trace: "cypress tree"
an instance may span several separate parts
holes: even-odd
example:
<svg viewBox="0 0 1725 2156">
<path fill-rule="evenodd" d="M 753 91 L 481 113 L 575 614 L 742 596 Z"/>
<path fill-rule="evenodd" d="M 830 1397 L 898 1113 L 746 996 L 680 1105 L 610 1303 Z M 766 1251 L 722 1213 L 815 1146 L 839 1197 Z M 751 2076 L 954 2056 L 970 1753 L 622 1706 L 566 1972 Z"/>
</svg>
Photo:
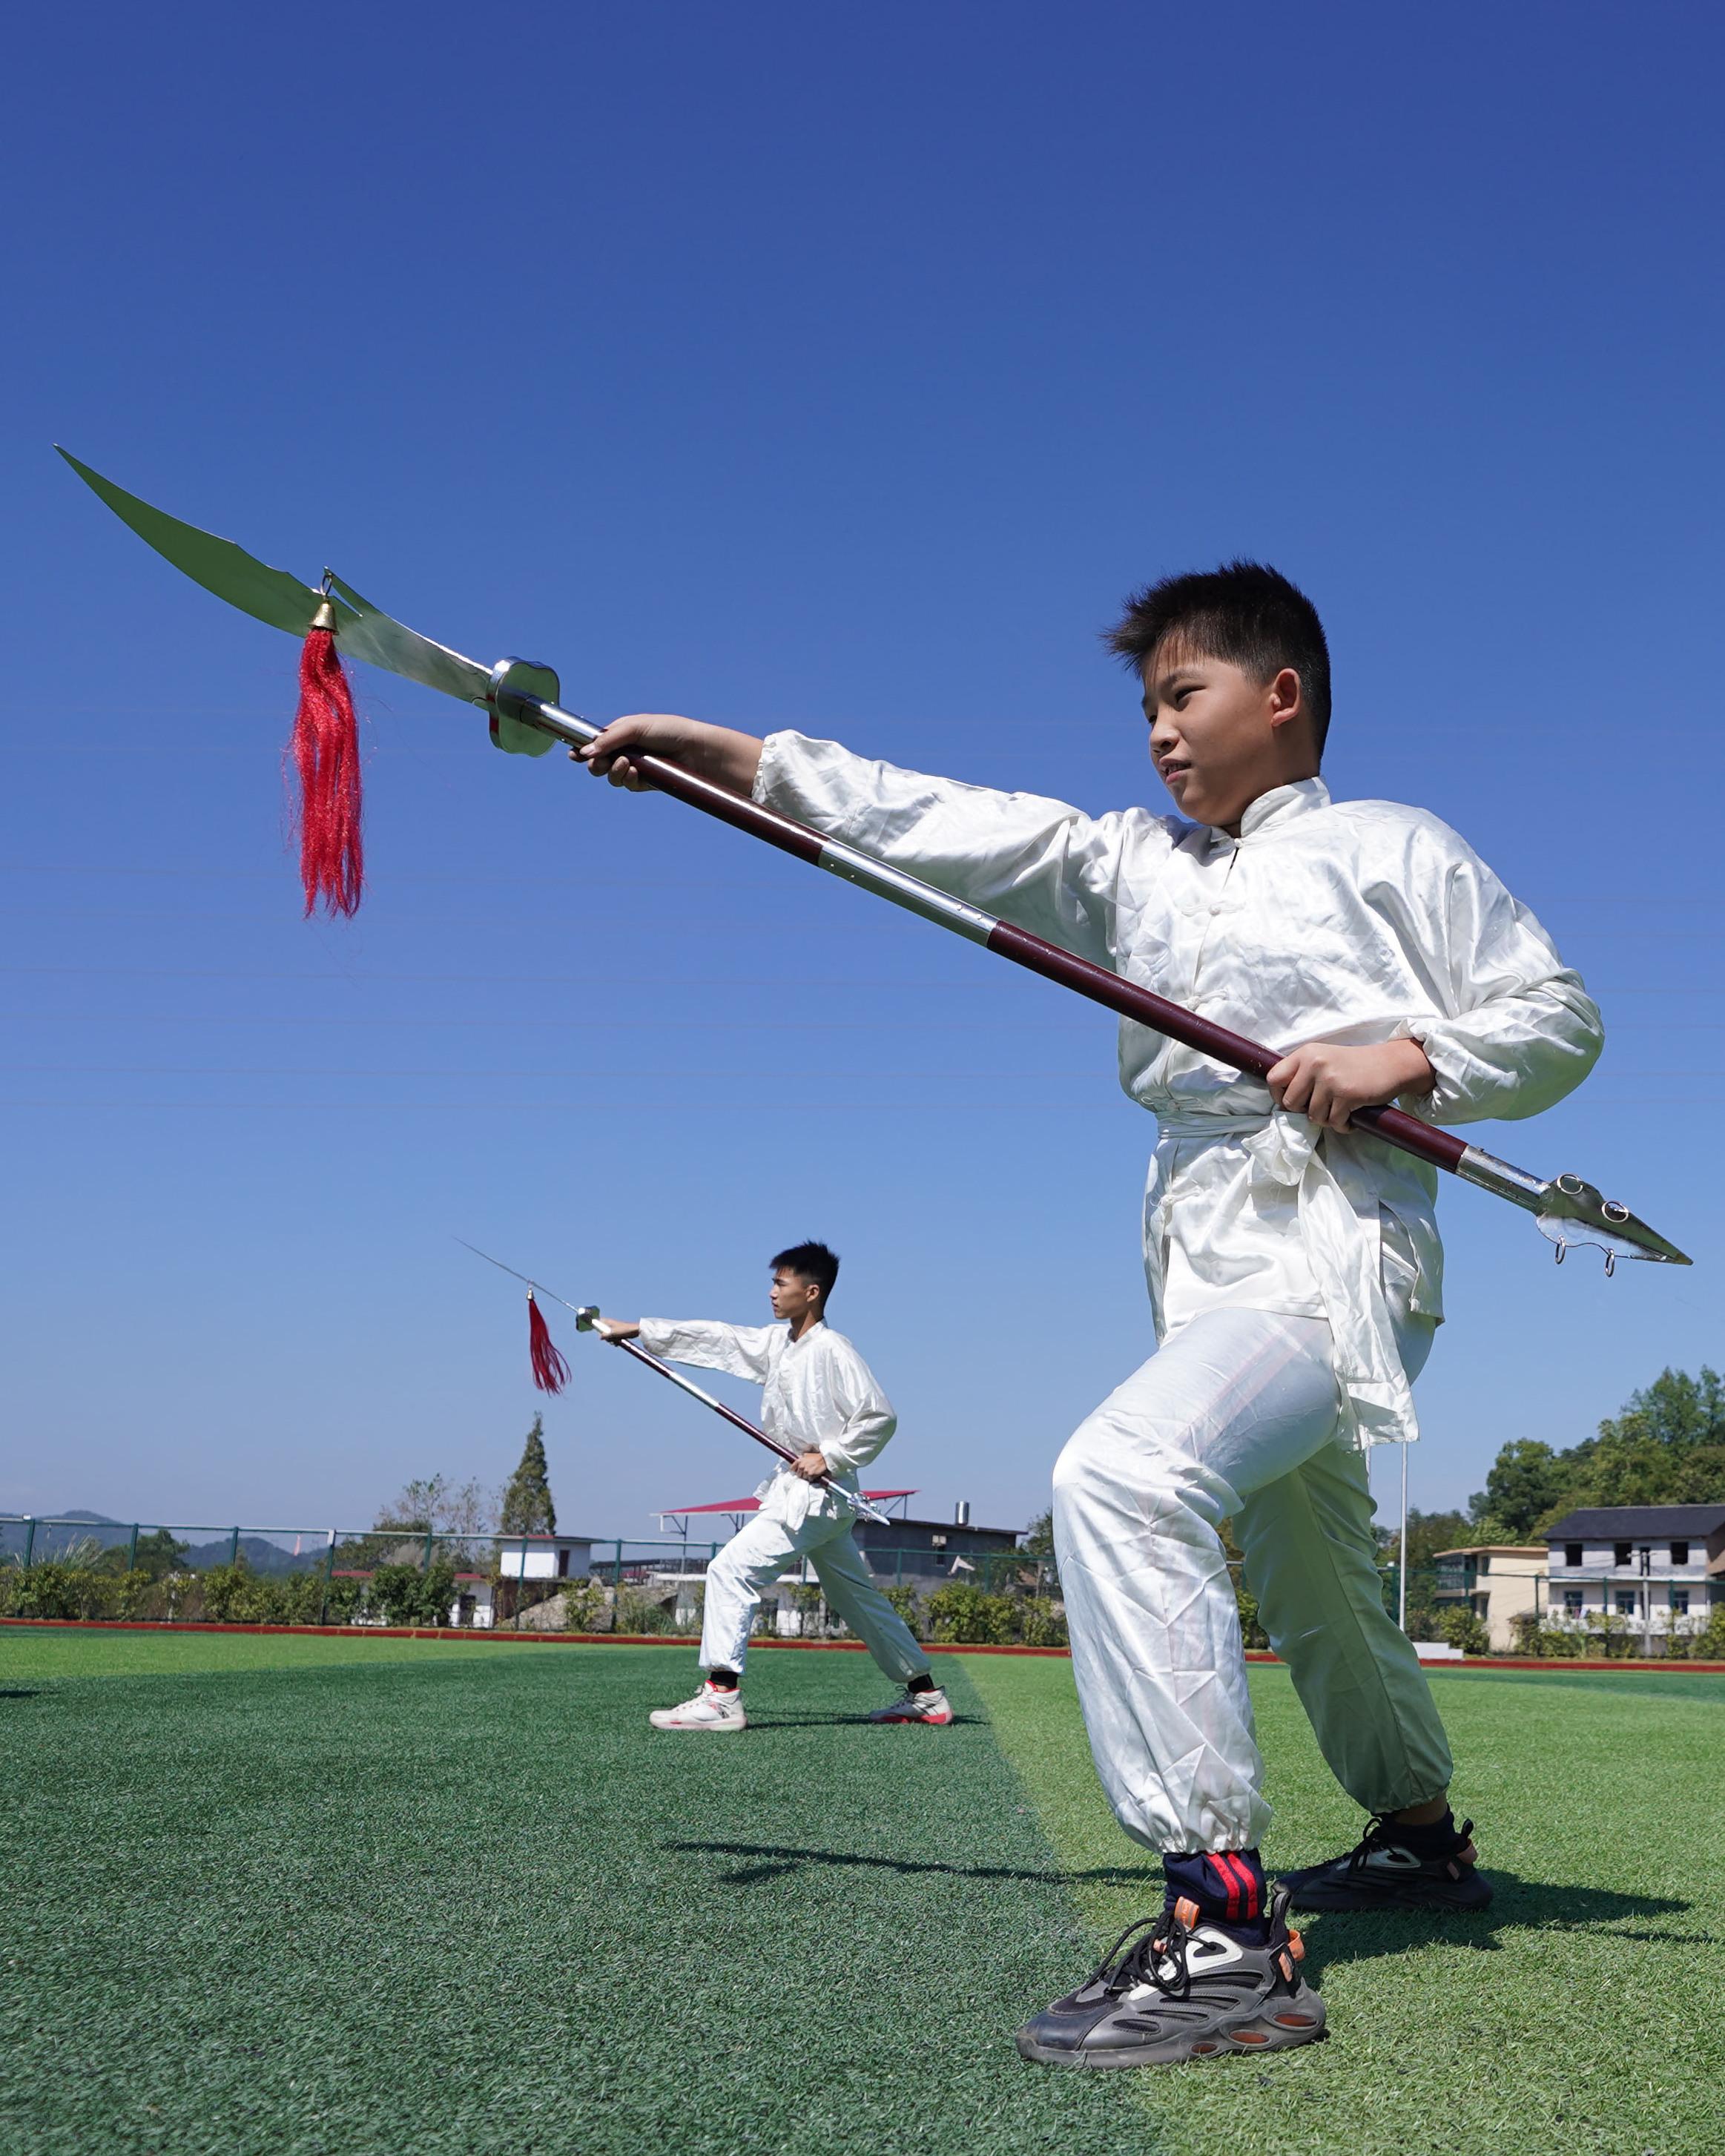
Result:
<svg viewBox="0 0 1725 2156">
<path fill-rule="evenodd" d="M 501 1508 L 499 1532 L 505 1535 L 556 1532 L 556 1512 L 548 1479 L 548 1468 L 543 1440 L 542 1416 L 536 1413 L 526 1437 L 521 1460 L 505 1491 Z"/>
</svg>

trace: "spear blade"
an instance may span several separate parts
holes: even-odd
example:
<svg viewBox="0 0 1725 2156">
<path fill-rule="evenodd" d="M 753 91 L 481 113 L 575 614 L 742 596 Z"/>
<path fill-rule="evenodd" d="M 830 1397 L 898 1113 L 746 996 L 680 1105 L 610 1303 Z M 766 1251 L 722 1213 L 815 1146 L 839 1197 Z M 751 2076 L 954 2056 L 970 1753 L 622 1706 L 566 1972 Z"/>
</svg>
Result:
<svg viewBox="0 0 1725 2156">
<path fill-rule="evenodd" d="M 465 701 L 485 706 L 490 684 L 491 670 L 395 622 L 329 571 L 323 588 L 311 587 L 290 572 L 265 564 L 237 545 L 168 514 L 126 491 L 56 444 L 64 459 L 118 517 L 181 572 L 226 603 L 296 638 L 304 638 L 326 600 L 337 614 L 336 633 L 342 650 L 381 668 Z"/>
</svg>

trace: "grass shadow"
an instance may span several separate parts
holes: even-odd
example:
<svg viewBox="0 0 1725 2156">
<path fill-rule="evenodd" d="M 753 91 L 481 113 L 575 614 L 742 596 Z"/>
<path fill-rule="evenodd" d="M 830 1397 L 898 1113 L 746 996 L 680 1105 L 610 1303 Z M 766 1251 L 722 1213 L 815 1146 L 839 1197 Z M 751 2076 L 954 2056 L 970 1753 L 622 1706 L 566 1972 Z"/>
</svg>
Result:
<svg viewBox="0 0 1725 2156">
<path fill-rule="evenodd" d="M 809 1727 L 852 1727 L 911 1726 L 873 1724 L 868 1713 L 800 1714 L 772 1712 L 758 1720 L 751 1713 L 748 1723 L 749 1734 Z M 986 1717 L 954 1712 L 947 1727 L 984 1726 Z"/>
<path fill-rule="evenodd" d="M 28 1699 L 35 1698 L 42 1695 L 38 1689 L 9 1688 L 0 1690 L 0 1699 Z"/>
<path fill-rule="evenodd" d="M 1063 1889 L 1081 1881 L 1122 1885 L 1140 1884 L 1159 1898 L 1160 1876 L 1144 1866 L 1101 1868 L 1072 1874 L 1058 1869 L 947 1863 L 932 1860 L 829 1850 L 726 1841 L 670 1841 L 662 1846 L 676 1853 L 752 1860 L 715 1875 L 718 1885 L 750 1886 L 790 1876 L 810 1867 L 850 1867 L 886 1871 L 901 1876 L 937 1875 L 985 1881 L 1012 1881 Z"/>
<path fill-rule="evenodd" d="M 1401 1954 L 1437 1939 L 1481 1952 L 1498 1951 L 1505 1929 L 1604 1933 L 1630 1943 L 1712 1945 L 1712 1938 L 1676 1932 L 1651 1921 L 1686 1912 L 1692 1904 L 1679 1899 L 1523 1880 L 1513 1873 L 1493 1872 L 1496 1897 L 1490 1909 L 1474 1914 L 1410 1909 L 1327 1914 L 1298 1921 L 1307 1947 L 1307 1972 L 1316 1980 L 1326 1968 Z M 713 1874 L 713 1884 L 747 1888 L 789 1878 L 807 1869 L 834 1867 L 886 1871 L 901 1876 L 932 1875 L 1064 1889 L 1090 1884 L 1142 1887 L 1147 1915 L 1160 1902 L 1161 1879 L 1154 1862 L 1081 1870 L 949 1863 L 924 1858 L 727 1840 L 677 1840 L 663 1845 L 668 1851 L 733 1861 Z"/>
<path fill-rule="evenodd" d="M 1498 1934 L 1507 1930 L 1601 1933 L 1633 1943 L 1714 1945 L 1712 1938 L 1648 1927 L 1649 1920 L 1686 1912 L 1693 1905 L 1684 1900 L 1527 1880 L 1496 1869 L 1491 1873 L 1495 1897 L 1490 1908 L 1473 1913 L 1408 1908 L 1295 1916 L 1307 1946 L 1306 1973 L 1316 1979 L 1324 1969 L 1401 1953 L 1437 1940 L 1483 1952 L 1500 1951 L 1503 1943 Z"/>
</svg>

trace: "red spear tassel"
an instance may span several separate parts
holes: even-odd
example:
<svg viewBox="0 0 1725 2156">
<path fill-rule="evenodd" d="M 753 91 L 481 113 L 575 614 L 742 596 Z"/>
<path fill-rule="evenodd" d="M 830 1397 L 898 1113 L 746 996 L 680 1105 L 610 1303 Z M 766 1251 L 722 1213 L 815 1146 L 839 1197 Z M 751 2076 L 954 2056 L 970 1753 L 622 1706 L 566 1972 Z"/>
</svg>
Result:
<svg viewBox="0 0 1725 2156">
<path fill-rule="evenodd" d="M 326 601 L 305 641 L 300 660 L 300 691 L 290 746 L 300 782 L 300 866 L 307 916 L 321 900 L 328 913 L 351 916 L 357 911 L 362 892 L 362 783 L 357 720 L 352 696 L 336 647 L 333 607 Z"/>
<path fill-rule="evenodd" d="M 531 1289 L 527 1293 L 530 1323 L 530 1357 L 534 1382 L 538 1389 L 552 1394 L 560 1394 L 568 1381 L 570 1373 L 568 1365 L 554 1344 Z"/>
</svg>

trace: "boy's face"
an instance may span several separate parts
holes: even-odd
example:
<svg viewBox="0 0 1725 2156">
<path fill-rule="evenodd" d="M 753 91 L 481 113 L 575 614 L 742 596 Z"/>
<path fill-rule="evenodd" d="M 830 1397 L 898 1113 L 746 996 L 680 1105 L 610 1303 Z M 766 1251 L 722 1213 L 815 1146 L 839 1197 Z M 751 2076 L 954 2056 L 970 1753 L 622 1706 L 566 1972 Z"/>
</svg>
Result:
<svg viewBox="0 0 1725 2156">
<path fill-rule="evenodd" d="M 1194 822 L 1235 830 L 1247 806 L 1260 793 L 1317 770 L 1317 754 L 1301 755 L 1311 736 L 1304 717 L 1298 673 L 1287 668 L 1261 685 L 1235 663 L 1209 656 L 1169 636 L 1152 654 L 1142 670 L 1153 762 L 1181 814 Z"/>
<path fill-rule="evenodd" d="M 816 1283 L 781 1266 L 773 1274 L 769 1298 L 775 1319 L 793 1324 L 800 1318 L 818 1312 L 821 1300 L 820 1290 Z"/>
</svg>

